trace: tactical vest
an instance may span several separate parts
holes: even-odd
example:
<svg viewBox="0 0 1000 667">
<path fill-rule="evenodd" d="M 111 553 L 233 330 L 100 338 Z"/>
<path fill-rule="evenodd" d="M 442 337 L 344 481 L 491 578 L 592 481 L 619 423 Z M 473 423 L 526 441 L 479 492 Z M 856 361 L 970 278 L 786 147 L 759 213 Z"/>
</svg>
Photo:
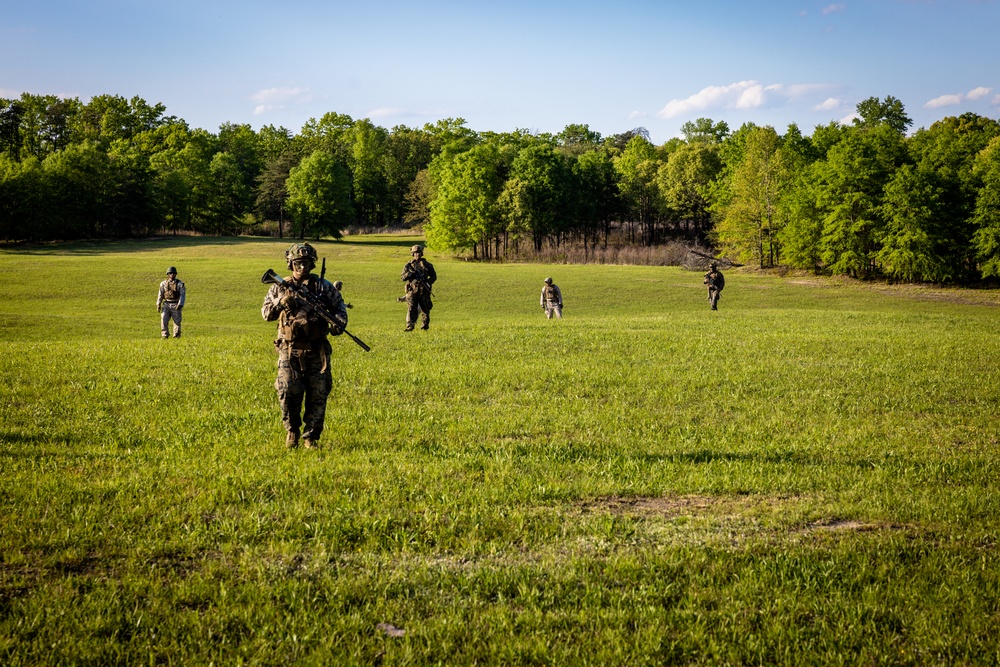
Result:
<svg viewBox="0 0 1000 667">
<path fill-rule="evenodd" d="M 179 282 L 176 280 L 167 280 L 164 285 L 163 298 L 165 301 L 172 302 L 179 300 L 180 296 Z"/>
<path fill-rule="evenodd" d="M 310 316 L 301 308 L 293 315 L 283 309 L 280 315 L 278 326 L 279 337 L 292 349 L 301 350 L 315 350 L 326 338 L 329 332 L 329 326 L 327 322 L 318 316 Z M 311 274 L 304 284 L 309 291 L 318 296 L 321 290 L 320 280 Z M 291 277 L 287 277 L 285 281 L 291 281 Z"/>
<path fill-rule="evenodd" d="M 548 301 L 558 301 L 557 293 L 554 286 L 548 285 L 543 286 L 544 299 Z"/>
</svg>

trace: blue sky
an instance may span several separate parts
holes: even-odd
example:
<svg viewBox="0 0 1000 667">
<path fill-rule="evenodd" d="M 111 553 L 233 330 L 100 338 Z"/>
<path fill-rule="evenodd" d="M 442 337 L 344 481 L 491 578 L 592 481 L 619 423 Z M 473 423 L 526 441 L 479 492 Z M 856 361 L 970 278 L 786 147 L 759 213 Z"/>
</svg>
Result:
<svg viewBox="0 0 1000 667">
<path fill-rule="evenodd" d="M 571 123 L 587 124 L 604 136 L 643 126 L 657 144 L 678 135 L 682 123 L 702 117 L 726 121 L 734 130 L 747 120 L 783 131 L 793 121 L 808 135 L 816 125 L 849 119 L 858 102 L 871 96 L 900 98 L 917 128 L 966 111 L 1000 119 L 1000 0 L 781 0 L 766 2 L 639 0 L 391 1 L 381 2 L 217 0 L 0 0 L 0 97 L 17 97 L 23 92 L 79 97 L 112 94 L 166 104 L 167 113 L 214 132 L 225 122 L 283 126 L 297 133 L 305 122 L 332 110 L 381 125 L 418 127 L 442 118 L 462 117 L 473 130 L 558 132 Z"/>
</svg>

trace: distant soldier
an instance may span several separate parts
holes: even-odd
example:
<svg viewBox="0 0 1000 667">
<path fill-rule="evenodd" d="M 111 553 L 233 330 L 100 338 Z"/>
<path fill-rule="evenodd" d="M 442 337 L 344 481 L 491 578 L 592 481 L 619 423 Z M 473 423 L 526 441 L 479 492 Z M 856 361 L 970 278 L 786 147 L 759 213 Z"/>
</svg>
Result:
<svg viewBox="0 0 1000 667">
<path fill-rule="evenodd" d="M 421 317 L 421 329 L 425 330 L 429 328 L 430 319 L 429 314 L 433 305 L 431 300 L 432 294 L 431 287 L 436 280 L 436 273 L 432 264 L 423 258 L 423 247 L 415 244 L 411 249 L 412 260 L 405 265 L 400 278 L 406 283 L 406 295 L 407 311 L 405 331 L 412 331 L 415 325 L 419 313 Z"/>
<path fill-rule="evenodd" d="M 343 282 L 339 280 L 333 283 L 333 287 L 342 295 L 343 287 Z M 353 308 L 352 304 L 345 302 L 345 308 Z"/>
<path fill-rule="evenodd" d="M 288 289 L 276 284 L 271 286 L 264 300 L 261 313 L 266 322 L 278 320 L 278 334 L 275 344 L 279 356 L 277 378 L 275 383 L 282 414 L 282 420 L 287 432 L 286 445 L 290 448 L 298 447 L 300 436 L 305 449 L 318 448 L 320 437 L 323 431 L 327 399 L 332 387 L 330 360 L 332 350 L 327 335 L 340 335 L 347 324 L 347 312 L 340 294 L 330 282 L 310 272 L 315 268 L 317 257 L 315 249 L 309 243 L 300 243 L 292 246 L 286 253 L 286 264 L 293 274 L 284 280 L 309 291 L 319 299 L 329 314 L 343 323 L 343 328 L 330 326 L 328 322 L 300 302 Z"/>
<path fill-rule="evenodd" d="M 710 264 L 710 271 L 705 274 L 703 283 L 707 285 L 708 293 L 708 300 L 711 306 L 711 310 L 718 310 L 717 305 L 721 296 L 721 292 L 725 285 L 725 280 L 723 274 L 718 270 L 716 261 Z"/>
<path fill-rule="evenodd" d="M 540 300 L 540 304 L 549 320 L 555 314 L 557 318 L 562 319 L 562 314 L 563 302 L 561 292 L 558 286 L 554 284 L 551 277 L 547 277 L 544 281 L 544 285 L 541 291 Z"/>
<path fill-rule="evenodd" d="M 173 320 L 173 338 L 181 338 L 181 329 L 182 311 L 186 298 L 186 291 L 184 283 L 176 278 L 177 272 L 176 268 L 172 266 L 166 271 L 167 279 L 160 283 L 156 305 L 157 310 L 161 316 L 161 338 L 169 338 L 168 324 L 171 319 Z"/>
</svg>

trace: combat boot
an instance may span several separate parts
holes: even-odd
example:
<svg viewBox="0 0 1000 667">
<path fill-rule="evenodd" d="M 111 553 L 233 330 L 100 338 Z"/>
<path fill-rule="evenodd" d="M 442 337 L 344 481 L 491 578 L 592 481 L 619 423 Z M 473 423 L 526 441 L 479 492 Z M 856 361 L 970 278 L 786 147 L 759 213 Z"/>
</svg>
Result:
<svg viewBox="0 0 1000 667">
<path fill-rule="evenodd" d="M 293 449 L 299 446 L 299 433 L 297 432 L 291 431 L 287 433 L 286 440 L 286 448 Z"/>
<path fill-rule="evenodd" d="M 309 438 L 303 438 L 303 448 L 312 450 L 319 449 L 320 445 L 318 440 L 313 439 Z"/>
<path fill-rule="evenodd" d="M 413 324 L 407 324 L 405 328 L 404 327 L 404 332 L 410 332 L 414 330 L 414 328 Z"/>
</svg>

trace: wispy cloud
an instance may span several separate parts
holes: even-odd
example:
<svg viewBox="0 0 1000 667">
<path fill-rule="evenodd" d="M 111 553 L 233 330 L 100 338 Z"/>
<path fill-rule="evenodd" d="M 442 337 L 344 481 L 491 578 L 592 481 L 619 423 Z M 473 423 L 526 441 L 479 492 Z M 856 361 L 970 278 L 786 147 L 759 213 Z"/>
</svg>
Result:
<svg viewBox="0 0 1000 667">
<path fill-rule="evenodd" d="M 409 115 L 403 109 L 391 107 L 387 107 L 383 108 L 379 108 L 371 111 L 366 115 L 370 119 L 396 117 L 404 115 Z"/>
<path fill-rule="evenodd" d="M 655 114 L 659 119 L 668 119 L 712 109 L 754 109 L 778 102 L 828 94 L 833 87 L 827 84 L 771 84 L 765 85 L 755 80 L 746 80 L 723 86 L 708 86 L 697 93 L 686 98 L 671 100 Z"/>
<path fill-rule="evenodd" d="M 842 101 L 839 99 L 834 97 L 830 97 L 812 108 L 816 111 L 827 111 L 837 109 L 842 105 Z"/>
<path fill-rule="evenodd" d="M 822 14 L 827 15 L 835 13 L 842 12 L 846 10 L 846 5 L 842 3 L 837 3 L 835 4 L 831 4 L 827 6 L 822 9 Z"/>
<path fill-rule="evenodd" d="M 1000 94 L 997 94 L 991 101 L 992 105 L 1000 106 Z"/>
<path fill-rule="evenodd" d="M 646 117 L 648 114 L 644 112 L 638 111 L 632 111 L 627 116 L 629 120 L 633 120 Z"/>
<path fill-rule="evenodd" d="M 306 103 L 312 100 L 313 96 L 308 88 L 296 87 L 277 87 L 260 90 L 249 97 L 258 105 L 254 108 L 253 114 L 258 115 L 285 108 L 290 105 L 294 105 Z"/>
<path fill-rule="evenodd" d="M 984 87 L 977 87 L 965 94 L 949 94 L 940 96 L 930 100 L 924 104 L 924 108 L 931 109 L 937 109 L 939 108 L 958 105 L 967 100 L 975 101 L 985 97 L 992 91 L 992 88 Z"/>
<path fill-rule="evenodd" d="M 978 87 L 968 92 L 966 98 L 972 100 L 977 100 L 987 96 L 992 90 L 992 88 L 984 87 Z"/>
</svg>

